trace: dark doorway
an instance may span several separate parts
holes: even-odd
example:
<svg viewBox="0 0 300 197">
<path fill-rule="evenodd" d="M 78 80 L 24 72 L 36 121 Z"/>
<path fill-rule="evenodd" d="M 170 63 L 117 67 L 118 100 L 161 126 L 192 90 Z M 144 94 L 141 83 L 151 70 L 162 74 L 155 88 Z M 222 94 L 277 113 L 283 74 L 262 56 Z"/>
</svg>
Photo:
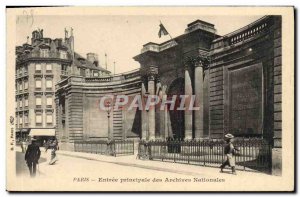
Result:
<svg viewBox="0 0 300 197">
<path fill-rule="evenodd" d="M 184 95 L 184 79 L 182 78 L 178 78 L 172 82 L 167 92 L 168 100 L 171 100 L 174 94 L 175 96 L 176 94 L 176 102 L 174 110 L 170 110 L 170 104 L 168 107 L 169 110 L 168 110 L 170 117 L 172 133 L 173 136 L 168 136 L 171 137 L 175 140 L 184 140 L 184 111 L 182 110 L 177 110 L 177 108 L 179 108 L 181 100 L 180 95 Z"/>
</svg>

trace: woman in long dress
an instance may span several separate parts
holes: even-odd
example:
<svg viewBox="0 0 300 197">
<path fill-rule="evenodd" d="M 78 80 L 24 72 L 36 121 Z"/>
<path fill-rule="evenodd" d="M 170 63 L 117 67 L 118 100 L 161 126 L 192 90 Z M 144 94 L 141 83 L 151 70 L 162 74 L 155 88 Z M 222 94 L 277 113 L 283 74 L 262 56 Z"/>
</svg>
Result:
<svg viewBox="0 0 300 197">
<path fill-rule="evenodd" d="M 56 149 L 57 151 L 57 141 L 55 140 L 51 141 L 50 141 L 47 146 L 46 149 L 46 153 L 48 149 L 52 149 L 51 150 L 50 154 L 48 158 L 49 158 L 49 165 L 53 165 L 57 160 Z"/>
</svg>

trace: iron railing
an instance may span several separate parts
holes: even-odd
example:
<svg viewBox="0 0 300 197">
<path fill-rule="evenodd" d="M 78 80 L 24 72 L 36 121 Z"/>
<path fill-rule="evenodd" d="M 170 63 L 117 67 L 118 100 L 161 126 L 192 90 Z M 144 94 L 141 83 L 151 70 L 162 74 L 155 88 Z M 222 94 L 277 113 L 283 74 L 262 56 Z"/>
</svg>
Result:
<svg viewBox="0 0 300 197">
<path fill-rule="evenodd" d="M 134 141 L 132 140 L 115 140 L 109 141 L 103 140 L 99 140 L 97 141 L 75 141 L 74 144 L 74 148 L 75 152 L 79 152 L 92 153 L 97 154 L 114 156 L 129 155 L 133 155 L 134 153 Z"/>
<path fill-rule="evenodd" d="M 225 143 L 224 140 L 218 139 L 207 139 L 203 140 L 179 141 L 167 141 L 163 140 L 147 141 L 140 141 L 138 149 L 138 158 L 143 159 L 156 160 L 190 164 L 215 167 L 219 167 L 226 159 L 224 152 Z M 266 141 L 262 139 L 253 138 L 235 139 L 234 144 L 235 148 L 239 150 L 234 156 L 236 164 L 236 169 L 241 170 L 270 172 L 271 168 L 271 145 Z"/>
</svg>

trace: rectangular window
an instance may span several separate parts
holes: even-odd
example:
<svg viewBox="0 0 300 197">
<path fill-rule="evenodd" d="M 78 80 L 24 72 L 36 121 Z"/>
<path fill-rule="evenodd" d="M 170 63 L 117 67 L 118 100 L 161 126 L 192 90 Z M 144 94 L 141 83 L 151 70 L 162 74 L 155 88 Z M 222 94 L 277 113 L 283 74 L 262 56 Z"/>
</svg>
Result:
<svg viewBox="0 0 300 197">
<path fill-rule="evenodd" d="M 19 124 L 22 125 L 23 123 L 23 117 L 21 115 L 19 119 Z"/>
<path fill-rule="evenodd" d="M 27 107 L 28 107 L 28 98 L 25 98 L 25 101 L 24 106 Z"/>
<path fill-rule="evenodd" d="M 41 126 L 42 124 L 42 114 L 36 114 L 35 118 L 36 122 L 36 124 L 37 126 Z"/>
<path fill-rule="evenodd" d="M 67 75 L 67 66 L 65 65 L 61 65 L 61 74 L 63 75 Z"/>
<path fill-rule="evenodd" d="M 52 124 L 53 122 L 53 115 L 51 114 L 47 114 L 46 117 L 46 123 L 48 124 Z"/>
<path fill-rule="evenodd" d="M 67 59 L 67 52 L 65 51 L 60 51 L 60 58 L 63 59 Z"/>
<path fill-rule="evenodd" d="M 80 68 L 80 76 L 86 77 L 85 76 L 85 69 Z"/>
<path fill-rule="evenodd" d="M 46 79 L 46 89 L 52 89 L 53 84 L 52 83 L 52 79 Z"/>
<path fill-rule="evenodd" d="M 41 64 L 37 64 L 36 63 L 35 68 L 36 73 L 41 73 Z"/>
<path fill-rule="evenodd" d="M 27 124 L 28 124 L 29 120 L 28 119 L 28 114 L 25 114 L 24 119 L 24 123 Z"/>
<path fill-rule="evenodd" d="M 22 91 L 23 89 L 22 82 L 20 82 L 19 85 L 19 90 Z"/>
<path fill-rule="evenodd" d="M 39 108 L 41 107 L 42 103 L 42 98 L 40 97 L 36 97 L 36 107 Z"/>
<path fill-rule="evenodd" d="M 97 72 L 93 72 L 93 76 L 96 77 L 100 76 L 99 75 L 99 73 Z"/>
<path fill-rule="evenodd" d="M 21 67 L 19 70 L 19 74 L 18 72 L 19 76 L 22 76 L 22 72 L 23 68 Z"/>
<path fill-rule="evenodd" d="M 49 107 L 52 107 L 52 97 L 47 97 L 46 101 L 46 105 Z"/>
<path fill-rule="evenodd" d="M 28 68 L 27 64 L 24 68 L 24 75 L 27 75 L 28 73 Z"/>
<path fill-rule="evenodd" d="M 42 87 L 42 83 L 41 79 L 36 79 L 35 84 L 36 89 L 41 89 Z"/>
<path fill-rule="evenodd" d="M 24 81 L 24 90 L 28 90 L 28 81 Z"/>
<path fill-rule="evenodd" d="M 49 72 L 47 73 L 52 72 L 52 64 L 46 64 L 46 72 Z"/>
<path fill-rule="evenodd" d="M 22 108 L 23 106 L 23 101 L 22 100 L 23 99 L 19 100 L 19 107 Z"/>
<path fill-rule="evenodd" d="M 49 57 L 49 50 L 47 49 L 41 49 L 41 57 Z"/>
</svg>

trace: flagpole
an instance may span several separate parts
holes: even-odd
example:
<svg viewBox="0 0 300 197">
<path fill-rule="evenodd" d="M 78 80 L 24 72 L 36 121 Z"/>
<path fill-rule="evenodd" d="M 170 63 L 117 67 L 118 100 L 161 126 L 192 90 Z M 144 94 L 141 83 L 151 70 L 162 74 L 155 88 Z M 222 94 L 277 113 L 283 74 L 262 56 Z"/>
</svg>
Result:
<svg viewBox="0 0 300 197">
<path fill-rule="evenodd" d="M 107 54 L 105 52 L 105 67 L 107 71 Z"/>
<path fill-rule="evenodd" d="M 115 64 L 116 62 L 114 60 L 114 76 L 115 74 Z"/>
<path fill-rule="evenodd" d="M 167 31 L 169 36 L 171 39 L 172 40 L 174 40 L 171 35 L 169 31 Z M 161 20 L 160 19 L 160 24 L 162 24 Z"/>
</svg>

